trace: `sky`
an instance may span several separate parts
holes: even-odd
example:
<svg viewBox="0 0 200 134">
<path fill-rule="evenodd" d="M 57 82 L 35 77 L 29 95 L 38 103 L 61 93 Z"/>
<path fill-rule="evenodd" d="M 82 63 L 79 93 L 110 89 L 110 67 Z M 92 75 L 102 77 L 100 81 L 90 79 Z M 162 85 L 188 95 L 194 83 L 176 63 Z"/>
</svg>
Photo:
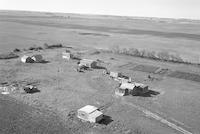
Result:
<svg viewBox="0 0 200 134">
<path fill-rule="evenodd" d="M 0 9 L 7 10 L 22 10 L 39 11 L 58 12 L 71 13 L 94 14 L 113 15 L 126 16 L 130 16 L 151 17 L 174 18 L 200 19 L 200 0 L 0 0 Z"/>
</svg>

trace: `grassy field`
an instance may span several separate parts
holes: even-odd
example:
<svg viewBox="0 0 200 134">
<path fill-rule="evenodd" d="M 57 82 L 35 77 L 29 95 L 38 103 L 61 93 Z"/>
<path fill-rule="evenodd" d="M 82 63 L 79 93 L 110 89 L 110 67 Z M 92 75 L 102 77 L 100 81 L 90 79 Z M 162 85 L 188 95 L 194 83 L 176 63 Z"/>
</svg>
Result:
<svg viewBox="0 0 200 134">
<path fill-rule="evenodd" d="M 6 83 L 10 84 L 15 83 L 36 83 L 40 92 L 33 94 L 25 94 L 18 91 L 11 93 L 9 96 L 17 100 L 40 109 L 47 109 L 54 112 L 64 120 L 66 128 L 61 128 L 76 134 L 101 134 L 177 134 L 181 133 L 186 134 L 196 134 L 200 133 L 200 113 L 199 80 L 200 70 L 198 66 L 166 62 L 159 61 L 113 53 L 96 52 L 96 48 L 109 48 L 114 46 L 152 50 L 155 51 L 168 51 L 171 53 L 178 53 L 186 60 L 197 62 L 199 54 L 199 38 L 200 30 L 198 21 L 162 19 L 106 16 L 97 16 L 70 14 L 27 12 L 15 12 L 1 11 L 0 16 L 0 52 L 11 51 L 18 47 L 21 51 L 16 53 L 21 57 L 25 55 L 41 54 L 49 62 L 33 64 L 29 63 L 25 64 L 20 62 L 20 58 L 0 60 L 0 84 Z M 103 75 L 103 69 L 95 69 L 81 73 L 76 72 L 77 60 L 66 61 L 62 59 L 61 55 L 66 49 L 79 54 L 84 58 L 98 59 L 102 61 L 100 65 L 114 71 L 119 71 L 126 75 L 131 77 L 134 81 L 143 83 L 148 85 L 151 90 L 147 96 L 132 96 L 118 97 L 114 95 L 114 91 L 118 84 L 107 76 Z M 75 117 L 76 110 L 88 104 L 94 105 L 101 108 L 109 120 L 100 124 L 91 124 L 82 122 Z M 61 43 L 67 48 L 45 49 L 36 51 L 32 50 L 26 50 L 31 46 L 43 46 L 44 43 L 53 44 Z M 154 73 L 159 69 L 164 69 L 164 73 Z M 148 75 L 150 74 L 153 79 L 148 79 Z M 171 127 L 167 122 L 173 123 Z"/>
<path fill-rule="evenodd" d="M 1 43 L 0 47 L 4 49 L 12 49 L 13 43 L 15 47 L 23 47 L 28 45 L 41 44 L 45 42 L 50 43 L 59 42 L 74 45 L 78 45 L 102 48 L 108 48 L 112 46 L 118 46 L 121 48 L 133 48 L 142 49 L 159 52 L 162 51 L 166 51 L 180 55 L 185 61 L 195 62 L 199 63 L 199 57 L 200 25 L 199 21 L 185 20 L 162 19 L 156 18 L 142 18 L 126 17 L 104 16 L 93 16 L 87 15 L 67 14 L 51 13 L 33 12 L 14 12 L 1 11 L 0 14 L 0 38 Z M 87 35 L 81 34 L 79 33 L 87 33 Z M 97 35 L 107 35 L 105 36 L 95 36 Z"/>
</svg>

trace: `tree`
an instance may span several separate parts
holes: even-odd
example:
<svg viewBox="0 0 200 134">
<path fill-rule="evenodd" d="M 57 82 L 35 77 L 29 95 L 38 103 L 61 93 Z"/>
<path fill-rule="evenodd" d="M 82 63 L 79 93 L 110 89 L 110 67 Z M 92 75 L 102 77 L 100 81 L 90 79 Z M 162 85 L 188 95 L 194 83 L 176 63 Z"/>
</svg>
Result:
<svg viewBox="0 0 200 134">
<path fill-rule="evenodd" d="M 169 61 L 170 60 L 170 56 L 168 52 L 164 51 L 158 53 L 158 58 L 165 61 Z"/>
<path fill-rule="evenodd" d="M 176 55 L 171 54 L 170 57 L 171 61 L 178 62 L 184 62 L 182 58 L 181 58 L 179 54 L 176 53 Z"/>
<path fill-rule="evenodd" d="M 131 47 L 128 51 L 129 54 L 135 56 L 140 56 L 140 51 L 139 53 L 138 49 L 132 48 Z"/>
<path fill-rule="evenodd" d="M 148 52 L 147 53 L 147 57 L 150 58 L 154 59 L 158 59 L 156 55 L 156 52 L 154 51 L 150 51 Z"/>
<path fill-rule="evenodd" d="M 119 53 L 120 48 L 119 47 L 118 45 L 112 45 L 109 49 L 114 53 Z"/>
</svg>

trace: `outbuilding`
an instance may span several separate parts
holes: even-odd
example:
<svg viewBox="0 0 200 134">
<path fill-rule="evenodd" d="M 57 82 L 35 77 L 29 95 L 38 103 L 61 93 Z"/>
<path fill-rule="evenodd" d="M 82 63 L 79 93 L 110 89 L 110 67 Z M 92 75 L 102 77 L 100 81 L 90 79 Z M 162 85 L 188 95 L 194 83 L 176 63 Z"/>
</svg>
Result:
<svg viewBox="0 0 200 134">
<path fill-rule="evenodd" d="M 97 65 L 97 61 L 88 59 L 83 59 L 81 60 L 80 61 L 79 66 L 85 66 L 89 68 L 95 68 Z"/>
<path fill-rule="evenodd" d="M 103 117 L 103 113 L 100 111 L 99 111 L 97 107 L 89 105 L 87 105 L 82 108 L 78 110 L 77 116 L 80 120 L 81 119 L 85 121 L 88 121 L 92 123 L 95 123 L 100 121 L 100 119 L 101 121 Z"/>
<path fill-rule="evenodd" d="M 120 96 L 124 96 L 129 94 L 134 95 L 139 95 L 147 93 L 149 90 L 148 91 L 148 86 L 145 85 L 141 83 L 121 83 L 119 87 L 119 89 L 118 87 L 115 91 L 115 94 Z"/>
<path fill-rule="evenodd" d="M 70 60 L 72 58 L 72 54 L 69 52 L 63 52 L 62 54 L 62 58 L 65 59 Z"/>
<path fill-rule="evenodd" d="M 121 76 L 121 73 L 115 72 L 110 72 L 110 77 L 113 78 L 117 78 Z"/>
<path fill-rule="evenodd" d="M 30 57 L 25 55 L 21 57 L 21 61 L 24 63 L 34 63 L 34 60 Z"/>
<path fill-rule="evenodd" d="M 26 59 L 30 56 L 28 56 L 25 55 L 21 57 L 21 61 L 24 63 L 26 63 Z"/>
<path fill-rule="evenodd" d="M 121 83 L 131 83 L 132 81 L 131 77 L 126 78 L 120 77 L 118 77 L 118 81 Z"/>
</svg>

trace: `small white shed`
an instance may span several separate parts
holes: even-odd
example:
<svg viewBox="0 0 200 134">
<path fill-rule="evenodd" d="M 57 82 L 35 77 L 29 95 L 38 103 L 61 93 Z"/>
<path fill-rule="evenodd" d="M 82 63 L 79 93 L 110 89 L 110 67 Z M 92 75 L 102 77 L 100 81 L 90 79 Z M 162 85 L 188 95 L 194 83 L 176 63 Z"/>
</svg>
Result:
<svg viewBox="0 0 200 134">
<path fill-rule="evenodd" d="M 72 54 L 68 52 L 63 52 L 62 54 L 62 58 L 65 59 L 70 60 L 71 57 L 72 59 Z"/>
<path fill-rule="evenodd" d="M 24 63 L 34 63 L 34 60 L 30 57 L 25 55 L 21 57 L 21 61 Z"/>
<path fill-rule="evenodd" d="M 93 123 L 100 122 L 98 121 L 102 120 L 103 116 L 103 113 L 100 111 L 99 111 L 97 107 L 89 105 L 86 105 L 86 106 L 78 110 L 78 112 L 77 117 L 85 121 L 89 121 L 89 122 Z"/>
<path fill-rule="evenodd" d="M 120 78 L 121 77 L 118 78 L 120 83 L 131 83 L 132 81 L 130 77 L 128 78 L 130 79 Z"/>
<path fill-rule="evenodd" d="M 26 59 L 30 56 L 28 56 L 25 55 L 21 57 L 21 61 L 24 63 L 26 63 Z"/>
<path fill-rule="evenodd" d="M 121 74 L 122 73 L 114 72 L 110 72 L 110 77 L 113 78 L 118 78 Z"/>
</svg>

